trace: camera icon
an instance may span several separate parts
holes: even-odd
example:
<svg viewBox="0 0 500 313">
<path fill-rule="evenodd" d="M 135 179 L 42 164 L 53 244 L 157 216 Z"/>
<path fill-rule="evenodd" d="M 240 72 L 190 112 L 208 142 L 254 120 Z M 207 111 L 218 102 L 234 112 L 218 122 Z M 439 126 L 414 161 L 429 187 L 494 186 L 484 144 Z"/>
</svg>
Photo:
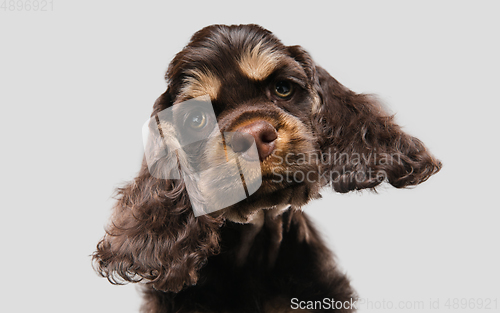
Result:
<svg viewBox="0 0 500 313">
<path fill-rule="evenodd" d="M 253 137 L 239 132 L 221 132 L 219 128 L 214 110 L 209 96 L 205 95 L 176 104 L 160 112 L 149 119 L 144 125 L 142 130 L 145 158 L 150 174 L 154 177 L 160 179 L 183 179 L 189 196 L 194 215 L 199 216 L 220 210 L 242 201 L 258 190 L 262 183 L 262 176 L 256 143 Z M 243 149 L 232 149 L 235 142 L 247 144 L 243 152 L 235 152 Z"/>
</svg>

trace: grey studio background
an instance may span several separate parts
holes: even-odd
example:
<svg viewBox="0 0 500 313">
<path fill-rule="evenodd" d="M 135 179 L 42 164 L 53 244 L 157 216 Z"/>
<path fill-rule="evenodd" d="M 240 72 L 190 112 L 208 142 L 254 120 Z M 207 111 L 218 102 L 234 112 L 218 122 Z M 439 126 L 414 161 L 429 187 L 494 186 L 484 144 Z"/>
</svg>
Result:
<svg viewBox="0 0 500 313">
<path fill-rule="evenodd" d="M 102 236 L 113 204 L 112 190 L 136 175 L 142 158 L 141 126 L 148 119 L 154 100 L 167 88 L 163 78 L 168 63 L 198 29 L 213 23 L 235 24 L 256 23 L 272 31 L 287 45 L 301 44 L 315 60 L 346 86 L 357 92 L 377 93 L 407 132 L 421 139 L 444 164 L 442 171 L 420 186 L 405 191 L 383 186 L 378 194 L 367 192 L 342 195 L 325 190 L 322 199 L 303 208 L 316 222 L 361 297 L 367 301 L 361 312 L 386 312 L 389 302 L 407 312 L 500 312 L 500 275 L 498 183 L 498 94 L 500 63 L 498 1 L 283 1 L 207 2 L 127 1 L 52 1 L 45 11 L 28 10 L 27 1 L 16 1 L 15 6 L 2 0 L 0 11 L 1 197 L 1 263 L 2 275 L 0 312 L 138 312 L 140 297 L 133 285 L 113 286 L 93 272 L 89 256 Z M 491 301 L 490 310 L 471 306 L 480 300 Z M 453 307 L 453 301 L 462 301 L 466 306 Z"/>
</svg>

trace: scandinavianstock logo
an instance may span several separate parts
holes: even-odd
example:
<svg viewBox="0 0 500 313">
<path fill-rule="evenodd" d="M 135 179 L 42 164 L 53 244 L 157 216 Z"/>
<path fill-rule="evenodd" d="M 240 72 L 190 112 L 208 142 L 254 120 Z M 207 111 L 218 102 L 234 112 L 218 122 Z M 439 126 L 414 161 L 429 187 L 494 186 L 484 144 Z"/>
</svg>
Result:
<svg viewBox="0 0 500 313">
<path fill-rule="evenodd" d="M 225 208 L 241 201 L 257 191 L 263 182 L 257 148 L 254 138 L 243 133 L 229 132 L 221 133 L 209 96 L 206 95 L 176 104 L 160 112 L 148 120 L 143 127 L 143 141 L 147 166 L 152 176 L 161 179 L 183 179 L 188 193 L 195 216 L 207 214 Z M 236 153 L 226 146 L 231 146 L 231 141 L 238 136 L 247 136 L 246 140 L 249 144 L 249 148 L 243 153 Z"/>
</svg>

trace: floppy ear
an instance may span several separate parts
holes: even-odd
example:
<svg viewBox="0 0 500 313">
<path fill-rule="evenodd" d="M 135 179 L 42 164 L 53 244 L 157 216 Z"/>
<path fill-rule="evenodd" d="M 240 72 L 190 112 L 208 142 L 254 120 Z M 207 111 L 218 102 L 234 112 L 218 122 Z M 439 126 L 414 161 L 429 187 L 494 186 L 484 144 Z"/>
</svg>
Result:
<svg viewBox="0 0 500 313">
<path fill-rule="evenodd" d="M 405 133 L 394 121 L 393 116 L 387 114 L 373 96 L 355 93 L 343 86 L 321 67 L 317 66 L 315 84 L 321 100 L 319 105 L 314 113 L 314 119 L 322 153 L 323 153 L 324 175 L 335 190 L 339 192 L 345 192 L 367 188 L 373 188 L 386 180 L 395 187 L 400 188 L 421 183 L 440 170 L 441 162 L 433 157 L 420 140 Z"/>
<path fill-rule="evenodd" d="M 95 270 L 114 284 L 142 281 L 153 286 L 157 290 L 178 292 L 185 286 L 197 284 L 198 271 L 210 256 L 218 252 L 220 219 L 207 215 L 195 217 L 191 207 L 190 200 L 183 180 L 160 179 L 152 176 L 144 160 L 138 177 L 124 187 L 117 190 L 117 202 L 114 208 L 110 224 L 103 239 L 98 243 L 96 252 L 92 256 Z M 168 106 L 169 96 L 166 92 L 155 102 L 154 115 Z"/>
</svg>

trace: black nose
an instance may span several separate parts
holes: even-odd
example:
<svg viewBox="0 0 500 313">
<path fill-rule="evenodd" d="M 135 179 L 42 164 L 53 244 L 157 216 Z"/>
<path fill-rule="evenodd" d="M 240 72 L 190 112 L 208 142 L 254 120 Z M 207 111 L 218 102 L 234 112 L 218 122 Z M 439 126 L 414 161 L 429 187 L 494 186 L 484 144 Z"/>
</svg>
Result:
<svg viewBox="0 0 500 313">
<path fill-rule="evenodd" d="M 258 153 L 258 158 L 262 161 L 274 151 L 275 147 L 275 141 L 278 135 L 276 130 L 270 123 L 260 120 L 247 125 L 246 125 L 235 130 L 235 133 L 231 140 L 230 145 L 234 152 L 238 152 L 243 153 L 250 149 L 254 141 L 256 145 Z M 247 155 L 251 159 L 257 160 L 257 155 Z M 247 153 L 252 154 L 251 150 Z"/>
</svg>

